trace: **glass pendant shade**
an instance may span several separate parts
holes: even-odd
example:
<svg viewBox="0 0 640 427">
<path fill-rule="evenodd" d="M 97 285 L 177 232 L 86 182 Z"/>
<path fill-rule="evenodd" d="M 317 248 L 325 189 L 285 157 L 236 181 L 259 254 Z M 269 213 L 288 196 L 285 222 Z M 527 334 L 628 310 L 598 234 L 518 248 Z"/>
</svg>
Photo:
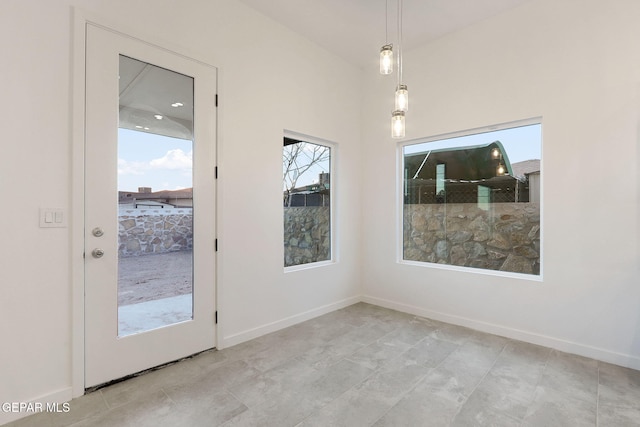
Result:
<svg viewBox="0 0 640 427">
<path fill-rule="evenodd" d="M 408 111 L 408 90 L 406 85 L 400 84 L 397 87 L 395 94 L 395 110 L 404 112 Z"/>
<path fill-rule="evenodd" d="M 391 126 L 392 130 L 391 135 L 393 139 L 402 138 L 405 136 L 405 113 L 402 111 L 395 110 L 397 111 L 393 111 L 392 116 Z"/>
<path fill-rule="evenodd" d="M 384 75 L 392 74 L 393 70 L 393 54 L 392 45 L 385 45 L 381 48 L 380 55 L 380 73 Z"/>
</svg>

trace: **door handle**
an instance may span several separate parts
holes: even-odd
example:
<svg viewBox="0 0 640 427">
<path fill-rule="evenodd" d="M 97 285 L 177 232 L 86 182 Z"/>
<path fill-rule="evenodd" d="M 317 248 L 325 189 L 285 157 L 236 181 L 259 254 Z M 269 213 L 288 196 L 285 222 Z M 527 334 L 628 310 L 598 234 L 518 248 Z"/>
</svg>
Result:
<svg viewBox="0 0 640 427">
<path fill-rule="evenodd" d="M 100 258 L 104 255 L 104 251 L 101 249 L 97 248 L 92 251 L 92 256 L 95 258 Z"/>
</svg>

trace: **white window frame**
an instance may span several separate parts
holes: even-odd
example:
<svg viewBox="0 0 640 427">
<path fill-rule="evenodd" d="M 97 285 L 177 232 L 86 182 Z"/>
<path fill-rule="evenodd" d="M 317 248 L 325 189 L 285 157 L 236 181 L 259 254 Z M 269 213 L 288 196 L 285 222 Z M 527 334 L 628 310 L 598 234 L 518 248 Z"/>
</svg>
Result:
<svg viewBox="0 0 640 427">
<path fill-rule="evenodd" d="M 330 204 L 329 208 L 330 216 L 329 220 L 330 234 L 330 259 L 291 266 L 284 266 L 284 272 L 286 273 L 316 268 L 332 265 L 338 262 L 337 227 L 336 212 L 337 190 L 338 186 L 336 177 L 338 144 L 334 142 L 285 129 L 283 132 L 283 138 L 289 138 L 313 144 L 325 146 L 330 148 L 330 163 L 329 167 L 330 179 Z M 284 225 L 281 221 L 282 230 L 280 235 L 284 237 Z M 284 244 L 282 247 L 282 258 L 284 261 Z M 281 143 L 280 149 L 281 151 L 283 146 Z"/>
<path fill-rule="evenodd" d="M 533 282 L 543 282 L 544 256 L 544 193 L 544 137 L 543 118 L 540 116 L 531 118 L 447 133 L 397 142 L 396 151 L 396 234 L 396 260 L 398 264 L 416 267 L 444 270 L 520 279 Z M 540 159 L 540 274 L 536 275 L 462 266 L 408 260 L 404 260 L 404 194 L 405 190 L 404 155 L 404 147 L 447 139 L 520 127 L 540 124 L 541 132 L 540 148 L 541 152 Z"/>
</svg>

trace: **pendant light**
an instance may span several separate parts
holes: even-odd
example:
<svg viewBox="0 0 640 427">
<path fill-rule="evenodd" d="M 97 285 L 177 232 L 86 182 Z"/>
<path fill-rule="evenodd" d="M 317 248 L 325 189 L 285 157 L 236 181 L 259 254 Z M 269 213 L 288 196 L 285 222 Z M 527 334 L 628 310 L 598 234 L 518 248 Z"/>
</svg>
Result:
<svg viewBox="0 0 640 427">
<path fill-rule="evenodd" d="M 404 112 L 408 111 L 408 93 L 407 86 L 403 84 L 399 84 L 396 89 L 395 96 L 395 109 Z"/>
<path fill-rule="evenodd" d="M 391 128 L 391 134 L 392 138 L 396 139 L 405 137 L 405 112 L 397 110 L 392 113 Z"/>
<path fill-rule="evenodd" d="M 391 44 L 386 44 L 381 48 L 380 55 L 380 73 L 384 75 L 392 74 L 393 70 L 393 52 Z"/>
<path fill-rule="evenodd" d="M 385 43 L 382 47 L 380 51 L 380 73 L 384 75 L 392 74 L 393 70 L 393 49 L 392 44 L 388 43 L 388 0 L 385 0 Z"/>
</svg>

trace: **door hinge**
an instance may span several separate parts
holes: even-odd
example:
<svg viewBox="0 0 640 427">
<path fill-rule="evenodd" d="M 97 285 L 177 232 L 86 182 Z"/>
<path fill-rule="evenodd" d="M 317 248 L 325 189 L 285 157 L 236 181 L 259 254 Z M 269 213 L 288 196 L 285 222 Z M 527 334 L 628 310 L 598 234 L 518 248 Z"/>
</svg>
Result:
<svg viewBox="0 0 640 427">
<path fill-rule="evenodd" d="M 218 94 L 216 94 L 215 97 L 215 106 L 218 107 Z"/>
<path fill-rule="evenodd" d="M 218 250 L 218 240 L 216 237 L 215 242 L 215 252 L 219 251 Z"/>
<path fill-rule="evenodd" d="M 215 179 L 218 179 L 218 167 L 216 166 L 215 165 L 214 172 Z"/>
<path fill-rule="evenodd" d="M 215 324 L 218 324 L 218 313 L 219 312 L 215 311 Z"/>
</svg>

